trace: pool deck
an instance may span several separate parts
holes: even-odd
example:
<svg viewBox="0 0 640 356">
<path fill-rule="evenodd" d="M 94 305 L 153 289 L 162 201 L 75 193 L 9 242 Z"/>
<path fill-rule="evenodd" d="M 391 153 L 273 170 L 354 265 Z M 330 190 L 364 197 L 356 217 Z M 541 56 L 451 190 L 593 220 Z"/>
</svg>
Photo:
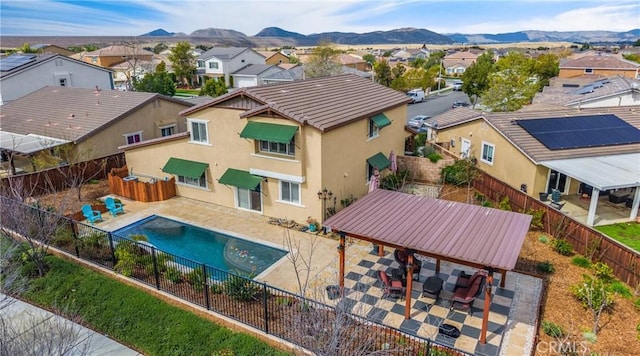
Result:
<svg viewBox="0 0 640 356">
<path fill-rule="evenodd" d="M 125 214 L 114 217 L 103 212 L 104 221 L 93 225 L 104 230 L 113 231 L 152 215 L 157 215 L 248 239 L 278 248 L 299 251 L 304 258 L 312 257 L 308 287 L 306 293 L 307 297 L 330 304 L 326 297 L 325 286 L 338 284 L 338 241 L 323 235 L 288 229 L 268 223 L 269 218 L 259 214 L 229 208 L 181 197 L 177 197 L 161 202 L 145 203 L 133 201 L 117 196 L 124 204 Z M 497 352 L 490 352 L 487 354 L 498 355 L 530 354 L 532 349 L 536 332 L 535 327 L 540 299 L 531 297 L 540 294 L 542 282 L 536 278 L 510 272 L 507 276 L 507 288 L 511 287 L 515 293 L 508 318 L 504 324 L 504 331 Z M 300 294 L 298 279 L 290 257 L 284 257 L 255 278 L 255 279 L 294 293 Z M 362 269 L 363 261 L 378 261 L 377 256 L 371 254 L 371 244 L 357 240 L 353 241 L 349 240 L 346 251 L 346 267 L 345 274 Z M 451 345 L 473 354 L 474 348 L 457 345 Z M 291 238 L 292 248 L 287 247 L 287 233 Z M 304 283 L 305 273 L 300 273 L 301 282 Z M 468 271 L 470 267 L 462 267 Z"/>
</svg>

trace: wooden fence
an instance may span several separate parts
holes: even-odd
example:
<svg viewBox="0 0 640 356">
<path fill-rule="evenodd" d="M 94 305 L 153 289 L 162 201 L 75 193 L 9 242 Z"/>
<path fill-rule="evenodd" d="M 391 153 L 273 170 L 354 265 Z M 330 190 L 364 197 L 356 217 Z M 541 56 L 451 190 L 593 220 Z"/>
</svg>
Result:
<svg viewBox="0 0 640 356">
<path fill-rule="evenodd" d="M 475 189 L 493 201 L 500 201 L 506 197 L 508 198 L 513 211 L 527 212 L 542 209 L 545 213 L 543 219 L 544 231 L 556 238 L 564 239 L 571 243 L 576 252 L 589 258 L 595 262 L 602 262 L 613 268 L 616 277 L 635 289 L 640 283 L 640 254 L 632 249 L 597 231 L 567 216 L 558 210 L 495 178 L 482 171 L 474 183 Z"/>
<path fill-rule="evenodd" d="M 57 167 L 45 170 L 27 174 L 13 175 L 3 178 L 0 183 L 0 188 L 4 191 L 13 188 L 18 188 L 29 196 L 34 197 L 70 188 L 71 185 L 77 185 L 80 181 L 85 182 L 92 179 L 98 180 L 105 179 L 108 173 L 112 168 L 121 167 L 126 164 L 124 153 L 119 153 L 113 155 L 97 158 L 93 160 L 70 165 Z"/>
<path fill-rule="evenodd" d="M 120 168 L 114 168 L 109 172 L 108 177 L 109 188 L 111 193 L 137 201 L 144 202 L 152 202 L 166 200 L 176 196 L 176 189 L 175 176 L 168 180 L 156 179 L 144 182 L 134 179 L 126 179 L 129 175 L 128 168 L 125 166 Z"/>
</svg>

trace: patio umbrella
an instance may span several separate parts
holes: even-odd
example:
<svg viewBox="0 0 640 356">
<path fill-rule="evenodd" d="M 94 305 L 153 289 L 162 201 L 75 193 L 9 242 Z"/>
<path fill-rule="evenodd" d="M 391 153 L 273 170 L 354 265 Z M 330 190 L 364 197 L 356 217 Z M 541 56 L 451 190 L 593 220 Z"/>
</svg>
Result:
<svg viewBox="0 0 640 356">
<path fill-rule="evenodd" d="M 368 192 L 372 192 L 374 190 L 378 188 L 379 184 L 379 173 L 376 169 L 374 173 L 370 178 L 369 183 L 369 188 Z"/>
<path fill-rule="evenodd" d="M 391 150 L 390 155 L 389 153 L 390 166 L 390 170 L 395 173 L 397 170 L 397 159 L 394 150 Z"/>
</svg>

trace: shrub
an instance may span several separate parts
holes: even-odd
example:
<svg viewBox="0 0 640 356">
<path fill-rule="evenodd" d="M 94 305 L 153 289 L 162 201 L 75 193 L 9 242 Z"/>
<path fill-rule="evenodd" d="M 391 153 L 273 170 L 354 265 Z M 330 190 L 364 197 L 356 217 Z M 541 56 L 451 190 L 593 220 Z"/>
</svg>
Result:
<svg viewBox="0 0 640 356">
<path fill-rule="evenodd" d="M 544 320 L 546 321 L 542 321 L 542 327 L 544 332 L 549 336 L 555 338 L 560 338 L 564 336 L 564 331 L 561 326 L 555 323 L 548 321 Z"/>
<path fill-rule="evenodd" d="M 170 282 L 174 283 L 178 283 L 181 281 L 182 277 L 182 273 L 177 268 L 173 267 L 168 267 L 165 272 L 164 275 Z"/>
<path fill-rule="evenodd" d="M 478 173 L 478 168 L 477 168 L 473 159 L 463 159 L 455 161 L 455 163 L 449 166 L 444 167 L 441 171 L 441 175 L 445 183 L 451 184 L 457 186 L 461 186 L 469 184 L 475 179 Z"/>
<path fill-rule="evenodd" d="M 640 311 L 640 297 L 639 297 L 634 300 L 634 307 Z"/>
<path fill-rule="evenodd" d="M 204 290 L 205 279 L 204 276 L 202 269 L 198 268 L 194 268 L 193 270 L 186 275 L 186 280 L 191 284 L 195 291 L 200 292 Z"/>
<path fill-rule="evenodd" d="M 232 298 L 239 301 L 249 301 L 253 299 L 260 291 L 260 287 L 251 280 L 240 276 L 232 275 L 225 282 L 226 293 Z"/>
<path fill-rule="evenodd" d="M 541 235 L 540 237 L 539 235 L 538 241 L 545 244 L 549 242 L 549 238 L 547 236 L 543 235 Z"/>
<path fill-rule="evenodd" d="M 584 340 L 593 344 L 594 343 L 597 341 L 597 337 L 594 333 L 586 331 L 582 333 L 582 336 Z"/>
<path fill-rule="evenodd" d="M 507 196 L 506 196 L 499 202 L 498 207 L 500 210 L 509 211 L 511 211 L 511 205 Z"/>
<path fill-rule="evenodd" d="M 276 300 L 276 304 L 279 305 L 286 306 L 290 306 L 293 304 L 293 300 L 291 298 L 285 297 L 277 297 Z"/>
<path fill-rule="evenodd" d="M 436 163 L 443 158 L 441 155 L 436 152 L 433 152 L 426 156 L 432 163 Z"/>
<path fill-rule="evenodd" d="M 553 247 L 555 251 L 562 255 L 567 256 L 571 255 L 573 251 L 573 247 L 569 242 L 564 239 L 555 239 L 553 243 Z"/>
<path fill-rule="evenodd" d="M 594 275 L 605 283 L 610 283 L 614 280 L 613 269 L 604 263 L 600 262 L 597 262 L 597 263 L 593 265 L 594 273 Z"/>
<path fill-rule="evenodd" d="M 545 261 L 543 262 L 539 262 L 537 265 L 537 269 L 539 272 L 549 274 L 555 272 L 555 268 L 551 262 L 549 261 Z"/>
<path fill-rule="evenodd" d="M 629 299 L 633 296 L 629 287 L 628 287 L 623 283 L 619 281 L 613 281 L 609 287 L 609 289 L 612 293 L 617 294 L 624 298 Z"/>
<path fill-rule="evenodd" d="M 582 304 L 585 308 L 592 312 L 594 319 L 592 333 L 597 334 L 599 326 L 599 320 L 603 311 L 610 309 L 613 305 L 612 293 L 608 289 L 603 280 L 598 278 L 594 278 L 589 275 L 583 275 L 583 282 L 577 285 L 572 286 L 572 291 L 575 296 Z"/>
<path fill-rule="evenodd" d="M 73 245 L 73 234 L 71 229 L 67 226 L 59 226 L 55 232 L 54 237 L 51 241 L 52 245 L 57 246 Z"/>
<path fill-rule="evenodd" d="M 544 228 L 543 218 L 545 213 L 546 212 L 542 209 L 534 210 L 536 209 L 530 209 L 525 213 L 532 216 L 531 227 L 535 230 L 543 230 Z"/>
<path fill-rule="evenodd" d="M 134 242 L 124 240 L 119 242 L 114 252 L 117 261 L 114 267 L 114 271 L 128 277 L 132 276 L 136 263 L 136 257 L 134 251 Z"/>
<path fill-rule="evenodd" d="M 213 283 L 210 288 L 212 292 L 212 293 L 217 294 L 221 294 L 225 291 L 224 290 L 222 285 L 218 283 Z"/>
<path fill-rule="evenodd" d="M 486 207 L 493 207 L 493 203 L 490 201 L 486 200 L 481 203 L 481 206 Z"/>
<path fill-rule="evenodd" d="M 572 258 L 571 263 L 574 265 L 584 268 L 590 268 L 591 266 L 591 262 L 586 257 L 582 256 L 576 256 Z"/>
</svg>

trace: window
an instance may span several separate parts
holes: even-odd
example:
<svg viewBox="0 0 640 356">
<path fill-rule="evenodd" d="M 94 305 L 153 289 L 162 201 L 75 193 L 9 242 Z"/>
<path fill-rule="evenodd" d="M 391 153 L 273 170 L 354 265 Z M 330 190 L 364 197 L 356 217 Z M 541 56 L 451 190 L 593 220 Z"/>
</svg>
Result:
<svg viewBox="0 0 640 356">
<path fill-rule="evenodd" d="M 97 63 L 97 57 L 92 57 L 91 60 L 92 63 L 95 64 Z"/>
<path fill-rule="evenodd" d="M 66 78 L 63 78 L 59 80 L 59 84 L 61 87 L 65 87 L 67 85 L 67 81 Z"/>
<path fill-rule="evenodd" d="M 205 61 L 201 60 L 198 60 L 197 63 L 197 67 L 200 68 L 205 68 Z"/>
<path fill-rule="evenodd" d="M 161 134 L 162 137 L 173 135 L 175 130 L 175 125 L 170 126 L 162 127 L 160 128 Z"/>
<path fill-rule="evenodd" d="M 218 62 L 209 62 L 209 69 L 218 69 Z"/>
<path fill-rule="evenodd" d="M 136 143 L 141 141 L 141 137 L 142 131 L 134 133 L 124 135 L 125 137 L 126 144 L 131 144 Z"/>
<path fill-rule="evenodd" d="M 593 73 L 593 69 L 591 68 L 585 68 L 584 73 L 587 74 L 591 74 Z"/>
<path fill-rule="evenodd" d="M 377 137 L 379 134 L 379 130 L 380 130 L 373 120 L 373 119 L 370 118 L 369 120 L 368 135 L 369 138 Z"/>
<path fill-rule="evenodd" d="M 295 156 L 295 143 L 293 139 L 287 144 L 275 142 L 270 141 L 260 140 L 260 151 L 265 152 L 286 155 Z"/>
<path fill-rule="evenodd" d="M 495 146 L 492 144 L 488 144 L 490 143 L 483 142 L 482 145 L 482 154 L 481 161 L 491 165 L 493 165 L 494 159 L 494 154 Z"/>
<path fill-rule="evenodd" d="M 178 182 L 183 184 L 190 185 L 203 188 L 207 188 L 207 185 L 205 173 L 204 173 L 197 179 L 178 175 Z"/>
<path fill-rule="evenodd" d="M 200 143 L 209 144 L 207 127 L 208 121 L 202 120 L 188 119 L 190 128 L 191 142 L 195 142 Z"/>
<path fill-rule="evenodd" d="M 296 183 L 284 181 L 280 181 L 280 200 L 296 204 L 300 204 L 300 184 Z"/>
<path fill-rule="evenodd" d="M 237 188 L 237 199 L 239 208 L 261 212 L 261 194 L 260 185 L 258 184 L 254 190 L 252 190 L 241 188 Z"/>
</svg>

